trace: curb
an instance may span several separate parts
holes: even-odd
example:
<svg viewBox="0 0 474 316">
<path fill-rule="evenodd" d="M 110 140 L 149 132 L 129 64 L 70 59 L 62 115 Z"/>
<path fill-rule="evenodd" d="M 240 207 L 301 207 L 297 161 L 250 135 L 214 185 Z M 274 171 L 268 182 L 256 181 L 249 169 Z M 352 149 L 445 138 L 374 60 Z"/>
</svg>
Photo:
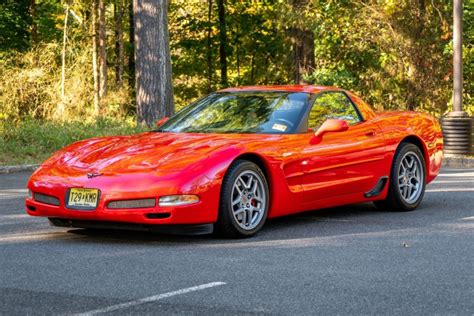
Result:
<svg viewBox="0 0 474 316">
<path fill-rule="evenodd" d="M 39 166 L 39 164 L 28 164 L 26 165 L 5 166 L 0 166 L 0 174 L 4 174 L 21 172 L 28 171 L 32 171 L 36 170 Z"/>
<path fill-rule="evenodd" d="M 443 158 L 442 168 L 443 167 L 464 168 L 474 168 L 474 157 L 457 156 L 453 156 L 449 155 Z"/>
<path fill-rule="evenodd" d="M 474 157 L 454 156 L 448 156 L 443 158 L 442 167 L 461 168 L 474 168 Z M 26 165 L 4 166 L 0 166 L 0 174 L 4 174 L 20 172 L 31 171 L 35 171 L 39 166 L 39 164 L 30 164 Z"/>
</svg>

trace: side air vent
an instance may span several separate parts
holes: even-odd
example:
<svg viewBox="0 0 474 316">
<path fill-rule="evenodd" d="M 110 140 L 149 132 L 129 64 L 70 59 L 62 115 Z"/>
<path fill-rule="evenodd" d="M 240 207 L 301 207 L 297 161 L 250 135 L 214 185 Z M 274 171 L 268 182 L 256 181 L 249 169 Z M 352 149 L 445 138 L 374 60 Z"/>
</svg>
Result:
<svg viewBox="0 0 474 316">
<path fill-rule="evenodd" d="M 384 177 L 381 177 L 373 189 L 368 192 L 364 193 L 366 198 L 375 197 L 382 193 L 388 180 L 388 177 L 386 176 L 382 176 Z"/>
</svg>

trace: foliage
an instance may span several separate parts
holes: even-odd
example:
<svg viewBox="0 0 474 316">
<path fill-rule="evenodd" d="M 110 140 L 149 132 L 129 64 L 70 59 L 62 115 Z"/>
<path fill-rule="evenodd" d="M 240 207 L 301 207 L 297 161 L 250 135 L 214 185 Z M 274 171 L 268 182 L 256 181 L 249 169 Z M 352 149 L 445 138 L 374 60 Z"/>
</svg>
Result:
<svg viewBox="0 0 474 316">
<path fill-rule="evenodd" d="M 66 96 L 65 100 L 61 100 L 60 91 L 61 62 L 59 44 L 54 42 L 41 45 L 35 49 L 0 60 L 0 92 L 0 119 L 18 120 L 29 116 L 39 119 L 52 119 L 68 121 L 93 116 L 92 78 L 88 43 L 76 41 L 68 49 L 67 59 Z M 129 93 L 126 86 L 121 89 L 117 89 L 111 92 L 105 101 L 107 105 L 102 112 L 102 116 L 119 117 L 127 115 L 127 105 L 130 101 Z M 55 116 L 57 105 L 62 102 L 65 106 L 65 112 L 59 117 Z"/>
<path fill-rule="evenodd" d="M 51 0 L 42 0 L 37 7 L 38 17 L 39 43 L 28 50 L 20 52 L 4 54 L 0 60 L 0 119 L 19 120 L 25 117 L 31 117 L 41 119 L 69 121 L 93 116 L 93 87 L 91 57 L 91 43 L 88 25 L 90 21 L 90 12 L 87 11 L 86 2 L 77 4 L 71 8 L 76 16 L 71 16 L 69 20 L 68 37 L 66 48 L 66 63 L 65 100 L 61 99 L 60 91 L 61 73 L 62 20 L 64 19 L 64 9 L 59 1 Z M 120 88 L 112 86 L 111 92 L 103 102 L 102 116 L 121 117 L 134 113 L 130 108 L 131 100 L 130 88 L 126 85 Z M 64 104 L 65 112 L 58 116 L 57 109 L 59 104 Z M 111 37 L 109 46 L 113 48 L 113 41 Z M 108 76 L 113 77 L 113 68 Z M 17 49 L 10 46 L 10 50 Z"/>
<path fill-rule="evenodd" d="M 226 6 L 227 12 L 228 52 L 229 86 L 275 84 L 289 83 L 291 79 L 285 33 L 279 24 L 278 16 L 279 12 L 272 1 L 259 2 L 239 1 L 228 1 Z M 222 87 L 218 82 L 219 67 L 217 5 L 214 0 L 212 10 L 213 14 L 209 24 L 208 17 L 208 6 L 199 0 L 177 0 L 171 2 L 170 11 L 170 30 L 175 96 L 175 102 L 179 108 L 187 104 L 191 100 Z M 210 78 L 207 65 L 208 49 L 207 29 L 210 25 L 211 31 L 211 53 L 212 66 Z"/>
<path fill-rule="evenodd" d="M 350 103 L 349 99 L 343 94 L 339 92 L 333 93 L 323 93 L 317 97 L 308 117 L 308 126 L 312 128 L 315 132 L 327 119 L 342 119 L 346 121 L 350 124 L 354 124 L 360 121 L 354 107 Z"/>
<path fill-rule="evenodd" d="M 463 57 L 464 71 L 463 69 L 464 77 L 464 105 L 466 109 L 471 116 L 474 116 L 474 1 L 466 1 L 464 9 L 464 33 L 464 42 Z"/>
<path fill-rule="evenodd" d="M 29 30 L 31 22 L 31 19 L 28 13 L 29 0 L 8 0 L 0 2 L 0 56 L 8 52 L 8 50 L 20 50 L 28 48 L 29 42 Z"/>
<path fill-rule="evenodd" d="M 306 79 L 312 83 L 333 84 L 354 90 L 378 109 L 417 109 L 439 114 L 444 113 L 451 96 L 450 56 L 443 54 L 450 37 L 448 20 L 452 9 L 448 4 L 439 7 L 420 1 L 400 1 L 396 2 L 388 1 L 329 1 L 326 5 L 310 8 L 319 12 L 315 29 L 317 69 Z"/>
<path fill-rule="evenodd" d="M 241 1 L 229 1 L 227 7 L 228 12 L 227 23 L 230 39 L 228 56 L 230 85 L 275 84 L 292 83 L 292 47 L 288 35 L 291 28 L 295 26 L 311 27 L 315 34 L 316 68 L 304 78 L 309 83 L 324 85 L 333 85 L 353 90 L 377 109 L 412 109 L 426 111 L 439 115 L 445 114 L 450 108 L 452 89 L 452 2 L 400 1 L 386 0 L 380 1 L 314 0 L 302 1 L 303 5 L 296 11 L 290 2 L 274 1 L 257 2 Z M 174 77 L 177 102 L 180 106 L 210 90 L 218 89 L 218 56 L 217 45 L 218 27 L 215 14 L 211 20 L 213 80 L 209 83 L 206 66 L 207 48 L 206 29 L 209 25 L 207 18 L 207 5 L 202 1 L 181 1 L 173 1 L 170 13 Z M 464 71 L 465 93 L 464 97 L 466 110 L 472 111 L 473 60 L 472 45 L 473 35 L 472 1 L 465 1 L 464 28 L 465 32 Z"/>
<path fill-rule="evenodd" d="M 309 83 L 340 86 L 354 91 L 377 109 L 415 109 L 443 115 L 450 109 L 452 90 L 452 1 L 392 0 L 354 0 L 242 1 L 228 0 L 226 4 L 228 74 L 230 86 L 292 83 L 294 63 L 290 30 L 296 26 L 314 31 L 316 68 L 304 78 Z M 32 17 L 28 7 L 31 0 L 5 0 L 0 5 L 0 117 L 18 121 L 26 117 L 53 120 L 72 120 L 91 116 L 93 111 L 93 81 L 91 59 L 91 14 L 92 0 L 71 0 L 74 16 L 70 16 L 66 49 L 66 99 L 60 99 L 61 49 L 65 2 L 58 0 L 36 0 L 36 18 Z M 216 1 L 211 1 L 211 15 L 209 20 L 209 0 L 173 0 L 169 8 L 169 17 L 175 101 L 178 110 L 192 100 L 220 88 L 219 53 L 219 26 Z M 122 117 L 135 113 L 132 59 L 126 58 L 126 64 L 131 70 L 123 88 L 114 85 L 116 57 L 114 47 L 114 1 L 106 0 L 107 12 L 107 53 L 109 92 L 107 99 L 102 100 L 102 116 Z M 474 114 L 474 1 L 464 1 L 464 108 Z M 129 41 L 130 25 L 130 0 L 124 2 L 123 34 L 127 53 L 131 52 L 134 44 Z M 31 43 L 31 29 L 34 22 L 38 25 L 38 44 Z M 65 102 L 66 114 L 55 118 L 57 106 Z M 296 1 L 302 5 L 295 8 Z"/>
<path fill-rule="evenodd" d="M 108 119 L 62 122 L 51 122 L 29 118 L 17 122 L 13 122 L 9 120 L 0 120 L 0 156 L 0 165 L 7 165 L 23 163 L 38 163 L 44 160 L 57 150 L 73 142 L 84 139 L 98 136 L 115 135 L 126 135 L 145 131 L 144 127 L 137 127 L 134 117 L 129 117 L 115 120 Z"/>
</svg>

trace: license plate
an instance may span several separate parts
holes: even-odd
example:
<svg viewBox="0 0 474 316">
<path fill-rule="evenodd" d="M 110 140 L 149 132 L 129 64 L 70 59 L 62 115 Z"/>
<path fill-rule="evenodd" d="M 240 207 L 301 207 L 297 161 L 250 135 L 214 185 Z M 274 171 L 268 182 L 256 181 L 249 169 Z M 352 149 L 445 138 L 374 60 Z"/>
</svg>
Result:
<svg viewBox="0 0 474 316">
<path fill-rule="evenodd" d="M 97 206 L 99 198 L 99 189 L 79 188 L 71 188 L 69 191 L 67 205 L 69 208 L 84 209 L 95 209 Z"/>
</svg>

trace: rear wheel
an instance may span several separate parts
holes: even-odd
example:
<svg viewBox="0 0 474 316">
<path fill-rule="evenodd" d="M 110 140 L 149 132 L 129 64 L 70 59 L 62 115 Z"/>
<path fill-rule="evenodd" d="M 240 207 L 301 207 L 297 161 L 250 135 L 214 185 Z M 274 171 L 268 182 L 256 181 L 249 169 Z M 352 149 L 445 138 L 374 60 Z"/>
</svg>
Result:
<svg viewBox="0 0 474 316">
<path fill-rule="evenodd" d="M 426 183 L 426 175 L 425 162 L 421 151 L 416 145 L 409 143 L 402 143 L 397 150 L 392 164 L 388 194 L 385 200 L 373 202 L 377 207 L 384 210 L 397 211 L 411 211 L 417 208 L 423 199 Z"/>
<path fill-rule="evenodd" d="M 229 238 L 236 238 L 249 237 L 255 234 L 259 231 L 266 221 L 269 203 L 269 194 L 267 181 L 261 169 L 255 163 L 245 160 L 237 160 L 231 165 L 224 178 L 221 191 L 220 201 L 219 218 L 216 227 L 220 233 Z"/>
</svg>

